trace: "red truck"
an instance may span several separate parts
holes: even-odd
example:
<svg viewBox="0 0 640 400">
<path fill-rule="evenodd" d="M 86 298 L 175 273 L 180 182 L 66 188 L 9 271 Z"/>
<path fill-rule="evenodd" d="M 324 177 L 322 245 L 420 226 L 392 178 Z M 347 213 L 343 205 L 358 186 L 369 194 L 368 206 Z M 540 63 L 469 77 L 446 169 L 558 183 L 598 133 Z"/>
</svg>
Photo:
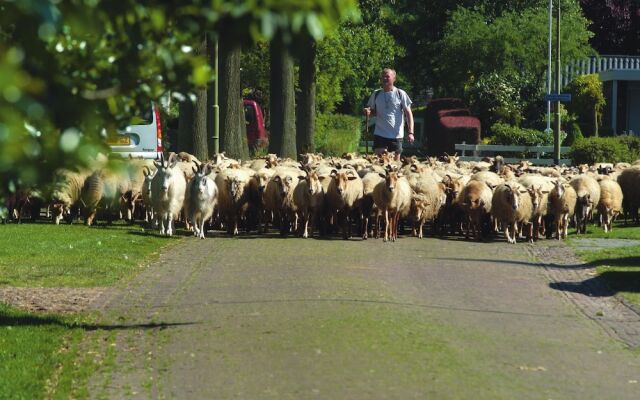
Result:
<svg viewBox="0 0 640 400">
<path fill-rule="evenodd" d="M 249 148 L 263 148 L 268 146 L 268 136 L 265 127 L 264 114 L 259 104 L 255 100 L 245 99 L 243 101 L 245 114 L 246 130 Z"/>
</svg>

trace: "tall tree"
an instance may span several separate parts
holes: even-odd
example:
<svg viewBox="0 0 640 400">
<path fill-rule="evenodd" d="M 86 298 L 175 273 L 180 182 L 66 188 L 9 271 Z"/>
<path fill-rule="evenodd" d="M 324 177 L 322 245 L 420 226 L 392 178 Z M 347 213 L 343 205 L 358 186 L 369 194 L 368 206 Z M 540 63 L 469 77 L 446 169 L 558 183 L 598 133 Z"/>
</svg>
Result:
<svg viewBox="0 0 640 400">
<path fill-rule="evenodd" d="M 585 15 L 591 21 L 590 30 L 595 33 L 590 42 L 597 51 L 602 54 L 607 54 L 640 55 L 640 3 L 636 0 L 581 0 L 580 2 Z"/>
<path fill-rule="evenodd" d="M 297 159 L 295 114 L 294 64 L 285 33 L 281 31 L 275 34 L 270 47 L 270 86 L 271 124 L 269 150 L 283 157 Z"/>
<path fill-rule="evenodd" d="M 203 85 L 196 88 L 196 97 L 195 106 L 193 110 L 192 145 L 192 151 L 194 156 L 201 160 L 208 160 L 208 146 L 207 139 L 208 129 L 207 118 L 208 114 L 207 87 Z M 201 41 L 196 52 L 199 55 L 207 55 L 207 48 L 209 44 L 206 37 Z"/>
<path fill-rule="evenodd" d="M 299 82 L 300 92 L 298 98 L 296 113 L 296 140 L 299 153 L 315 152 L 314 134 L 315 130 L 315 123 L 316 107 L 315 103 L 316 93 L 316 43 L 309 37 L 304 39 L 306 45 L 302 44 L 299 69 Z"/>
<path fill-rule="evenodd" d="M 244 122 L 244 111 L 242 100 L 240 77 L 241 46 L 240 42 L 221 34 L 219 42 L 219 73 L 220 113 L 220 149 L 233 158 L 247 159 L 249 156 L 246 134 L 246 126 Z"/>
</svg>

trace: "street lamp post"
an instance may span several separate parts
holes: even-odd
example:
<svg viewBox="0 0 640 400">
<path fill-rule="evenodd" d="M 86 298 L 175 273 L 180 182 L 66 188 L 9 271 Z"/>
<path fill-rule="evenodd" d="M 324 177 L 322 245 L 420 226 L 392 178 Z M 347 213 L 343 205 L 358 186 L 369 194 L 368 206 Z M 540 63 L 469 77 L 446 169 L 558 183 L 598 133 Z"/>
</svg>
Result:
<svg viewBox="0 0 640 400">
<path fill-rule="evenodd" d="M 560 23 L 561 19 L 560 10 L 560 0 L 558 0 L 557 8 L 556 47 L 556 93 L 560 95 L 561 89 L 561 78 L 560 71 L 561 67 L 560 52 Z M 560 165 L 560 131 L 561 127 L 560 112 L 560 101 L 556 101 L 555 112 L 554 148 L 554 161 L 555 165 Z"/>
</svg>

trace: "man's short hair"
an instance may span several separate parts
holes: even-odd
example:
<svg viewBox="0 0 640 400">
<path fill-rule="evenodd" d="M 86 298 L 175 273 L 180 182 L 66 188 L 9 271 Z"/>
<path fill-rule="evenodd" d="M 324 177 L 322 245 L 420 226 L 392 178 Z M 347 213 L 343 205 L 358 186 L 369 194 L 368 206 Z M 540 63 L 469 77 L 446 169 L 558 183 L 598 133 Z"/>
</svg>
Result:
<svg viewBox="0 0 640 400">
<path fill-rule="evenodd" d="M 396 76 L 396 71 L 394 69 L 390 68 L 384 68 L 381 73 L 381 77 L 385 72 L 385 71 L 389 71 L 392 72 L 393 76 Z"/>
</svg>

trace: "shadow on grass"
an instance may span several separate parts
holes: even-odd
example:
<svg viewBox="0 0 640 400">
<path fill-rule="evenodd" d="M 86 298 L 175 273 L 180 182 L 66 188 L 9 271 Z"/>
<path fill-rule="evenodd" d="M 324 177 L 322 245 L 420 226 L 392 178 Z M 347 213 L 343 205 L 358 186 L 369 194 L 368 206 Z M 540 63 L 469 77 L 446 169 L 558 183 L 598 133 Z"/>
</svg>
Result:
<svg viewBox="0 0 640 400">
<path fill-rule="evenodd" d="M 606 258 L 604 259 L 591 261 L 589 264 L 594 267 L 603 266 L 626 267 L 636 267 L 640 268 L 640 257 L 620 257 L 618 258 Z"/>
<path fill-rule="evenodd" d="M 576 264 L 570 264 L 540 263 L 523 261 L 519 261 L 500 259 L 483 259 L 463 258 L 447 257 L 449 258 L 440 257 L 438 258 L 434 258 L 434 260 L 452 261 L 458 261 L 462 263 L 474 262 L 481 263 L 509 264 L 520 265 L 535 267 L 541 268 L 541 267 L 565 269 L 570 269 L 577 270 L 593 268 L 591 264 L 584 263 Z"/>
<path fill-rule="evenodd" d="M 632 271 L 607 271 L 597 276 L 580 282 L 553 282 L 549 284 L 552 289 L 582 294 L 591 297 L 608 297 L 613 296 L 621 292 L 636 293 L 640 293 L 640 272 Z"/>
<path fill-rule="evenodd" d="M 162 330 L 173 327 L 188 326 L 199 324 L 198 322 L 168 323 L 163 323 L 123 324 L 88 324 L 68 322 L 63 319 L 52 316 L 22 315 L 3 315 L 4 313 L 0 310 L 0 327 L 7 326 L 18 327 L 55 325 L 71 329 L 82 329 L 88 331 L 104 330 L 107 331 L 130 330 L 142 330 L 157 329 Z"/>
</svg>

